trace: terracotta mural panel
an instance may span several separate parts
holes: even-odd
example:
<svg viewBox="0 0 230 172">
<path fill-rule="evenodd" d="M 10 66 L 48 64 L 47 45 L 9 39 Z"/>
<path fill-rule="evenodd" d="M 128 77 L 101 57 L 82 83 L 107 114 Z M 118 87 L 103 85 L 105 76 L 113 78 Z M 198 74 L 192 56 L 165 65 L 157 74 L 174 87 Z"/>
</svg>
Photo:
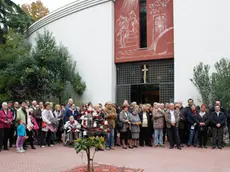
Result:
<svg viewBox="0 0 230 172">
<path fill-rule="evenodd" d="M 147 48 L 140 48 L 140 42 L 139 13 L 139 0 L 117 0 L 115 6 L 115 61 L 116 63 L 123 62 L 137 61 L 158 59 L 174 58 L 174 49 L 173 26 L 173 0 L 147 0 L 146 8 L 147 12 Z"/>
</svg>

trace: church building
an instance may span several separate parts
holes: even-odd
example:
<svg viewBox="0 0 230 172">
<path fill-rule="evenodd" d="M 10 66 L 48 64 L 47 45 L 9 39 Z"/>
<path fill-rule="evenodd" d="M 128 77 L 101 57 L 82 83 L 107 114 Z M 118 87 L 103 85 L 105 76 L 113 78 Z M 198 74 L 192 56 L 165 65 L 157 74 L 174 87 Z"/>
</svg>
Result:
<svg viewBox="0 0 230 172">
<path fill-rule="evenodd" d="M 192 98 L 198 103 L 200 97 L 198 92 L 190 80 L 193 78 L 193 68 L 201 62 L 212 66 L 220 59 L 224 57 L 230 57 L 230 24 L 228 21 L 230 1 L 226 0 L 194 0 L 192 1 L 186 0 L 77 0 L 57 10 L 33 24 L 28 31 L 28 40 L 34 45 L 37 33 L 42 33 L 46 30 L 52 32 L 55 37 L 57 42 L 62 44 L 67 47 L 73 58 L 77 63 L 77 69 L 85 82 L 86 82 L 87 88 L 82 98 L 82 102 L 103 103 L 109 101 L 115 102 L 121 105 L 124 100 L 135 101 L 138 103 L 168 102 L 181 101 L 185 103 L 188 98 Z"/>
</svg>

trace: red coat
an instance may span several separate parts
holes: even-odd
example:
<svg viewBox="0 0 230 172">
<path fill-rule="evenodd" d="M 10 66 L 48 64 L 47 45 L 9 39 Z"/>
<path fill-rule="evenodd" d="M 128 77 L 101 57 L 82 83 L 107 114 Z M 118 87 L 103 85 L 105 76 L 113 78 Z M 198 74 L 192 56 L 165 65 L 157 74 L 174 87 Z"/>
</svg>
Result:
<svg viewBox="0 0 230 172">
<path fill-rule="evenodd" d="M 5 110 L 0 110 L 0 128 L 10 128 L 11 123 L 8 123 L 8 124 L 4 122 L 8 120 L 11 122 L 13 121 L 13 116 L 10 110 L 7 111 L 7 116 L 4 111 Z M 7 117 L 8 115 L 8 119 Z"/>
</svg>

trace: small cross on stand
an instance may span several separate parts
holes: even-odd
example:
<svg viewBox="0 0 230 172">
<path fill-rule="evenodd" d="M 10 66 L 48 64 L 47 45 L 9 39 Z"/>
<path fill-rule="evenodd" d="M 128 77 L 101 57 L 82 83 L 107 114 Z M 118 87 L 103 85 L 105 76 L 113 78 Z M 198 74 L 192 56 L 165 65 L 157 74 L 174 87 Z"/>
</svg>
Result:
<svg viewBox="0 0 230 172">
<path fill-rule="evenodd" d="M 143 75 L 143 79 L 144 83 L 147 83 L 147 75 L 148 69 L 146 65 L 144 65 L 142 71 L 144 74 Z"/>
</svg>

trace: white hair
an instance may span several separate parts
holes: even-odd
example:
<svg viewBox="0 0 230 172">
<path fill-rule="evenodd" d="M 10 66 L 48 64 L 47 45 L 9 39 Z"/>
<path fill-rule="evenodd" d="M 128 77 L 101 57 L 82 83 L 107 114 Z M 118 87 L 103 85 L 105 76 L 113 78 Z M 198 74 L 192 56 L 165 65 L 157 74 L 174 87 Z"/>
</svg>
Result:
<svg viewBox="0 0 230 172">
<path fill-rule="evenodd" d="M 31 107 L 30 109 L 29 107 L 28 112 L 33 113 L 34 111 Z"/>
<path fill-rule="evenodd" d="M 132 102 L 132 103 L 130 104 L 134 106 L 138 104 L 136 102 Z"/>
<path fill-rule="evenodd" d="M 2 107 L 5 106 L 9 105 L 6 103 L 8 102 L 3 102 L 2 105 Z"/>
<path fill-rule="evenodd" d="M 142 107 L 143 111 L 145 109 L 147 109 L 147 107 L 148 106 L 144 105 Z"/>
<path fill-rule="evenodd" d="M 68 103 L 73 102 L 73 99 L 71 97 L 68 101 Z"/>
</svg>

